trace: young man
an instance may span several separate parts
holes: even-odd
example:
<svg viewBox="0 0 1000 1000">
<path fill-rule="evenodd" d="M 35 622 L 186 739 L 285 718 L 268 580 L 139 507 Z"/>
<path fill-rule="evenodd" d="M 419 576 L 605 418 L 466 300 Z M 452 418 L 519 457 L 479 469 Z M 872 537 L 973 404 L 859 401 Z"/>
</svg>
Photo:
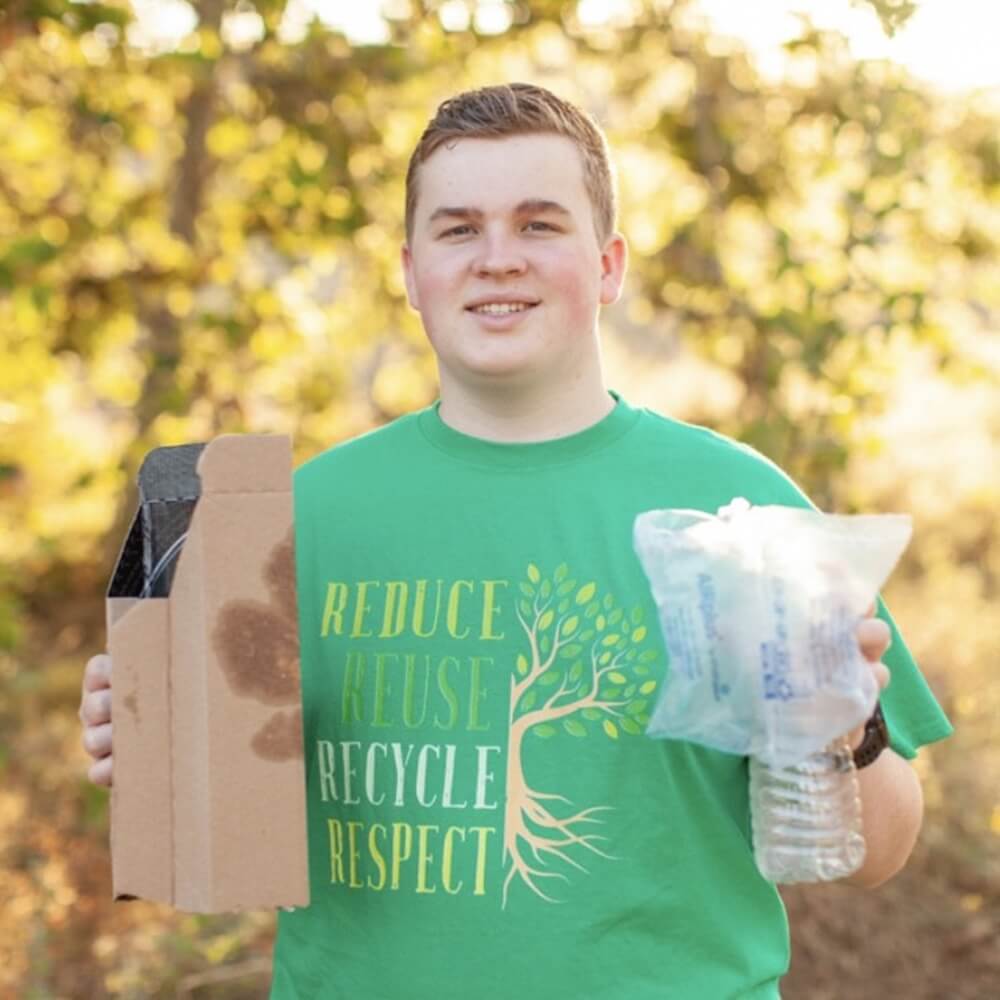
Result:
<svg viewBox="0 0 1000 1000">
<path fill-rule="evenodd" d="M 275 998 L 629 998 L 775 997 L 789 958 L 786 920 L 778 894 L 755 868 L 750 846 L 746 760 L 681 742 L 650 740 L 642 732 L 668 666 L 649 589 L 632 547 L 632 524 L 640 511 L 673 506 L 713 511 L 739 494 L 754 503 L 808 504 L 797 488 L 764 457 L 717 434 L 634 408 L 604 386 L 597 329 L 598 308 L 618 298 L 626 266 L 604 140 L 588 117 L 543 89 L 513 84 L 462 94 L 439 107 L 413 155 L 408 176 L 403 265 L 410 304 L 419 312 L 440 366 L 440 403 L 317 456 L 295 474 L 297 552 L 310 834 L 311 906 L 280 915 L 272 993 Z M 851 882 L 875 886 L 903 866 L 921 825 L 921 789 L 905 758 L 950 730 L 904 647 L 882 617 L 862 621 L 857 636 L 879 684 L 893 745 L 860 771 L 868 860 Z M 87 667 L 81 711 L 94 781 L 110 782 L 109 661 L 97 656 Z"/>
</svg>

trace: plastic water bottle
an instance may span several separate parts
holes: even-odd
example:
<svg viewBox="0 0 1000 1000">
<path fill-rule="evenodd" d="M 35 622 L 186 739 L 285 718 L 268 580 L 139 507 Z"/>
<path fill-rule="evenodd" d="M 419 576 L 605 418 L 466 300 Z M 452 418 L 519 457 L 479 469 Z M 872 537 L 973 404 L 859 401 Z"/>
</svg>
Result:
<svg viewBox="0 0 1000 1000">
<path fill-rule="evenodd" d="M 755 860 L 761 873 L 771 881 L 780 883 L 815 882 L 839 879 L 851 874 L 862 865 L 865 853 L 858 779 L 851 749 L 846 740 L 841 744 L 834 744 L 793 766 L 774 768 L 750 757 L 749 787 Z"/>
</svg>

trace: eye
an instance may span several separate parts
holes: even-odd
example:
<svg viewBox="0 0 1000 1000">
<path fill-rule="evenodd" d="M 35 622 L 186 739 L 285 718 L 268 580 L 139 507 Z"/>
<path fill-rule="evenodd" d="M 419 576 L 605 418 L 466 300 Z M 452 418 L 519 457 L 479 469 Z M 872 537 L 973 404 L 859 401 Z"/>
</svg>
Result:
<svg viewBox="0 0 1000 1000">
<path fill-rule="evenodd" d="M 472 226 L 466 224 L 462 224 L 445 230 L 440 233 L 440 238 L 444 238 L 456 236 L 465 236 L 473 231 Z"/>
<path fill-rule="evenodd" d="M 539 220 L 534 220 L 526 224 L 525 228 L 534 231 L 547 232 L 558 232 L 557 228 L 550 223 Z"/>
</svg>

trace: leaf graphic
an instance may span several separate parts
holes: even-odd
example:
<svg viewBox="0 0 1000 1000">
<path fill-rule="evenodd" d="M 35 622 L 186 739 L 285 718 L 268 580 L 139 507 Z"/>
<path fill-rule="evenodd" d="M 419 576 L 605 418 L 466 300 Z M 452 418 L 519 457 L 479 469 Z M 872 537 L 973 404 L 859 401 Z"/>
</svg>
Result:
<svg viewBox="0 0 1000 1000">
<path fill-rule="evenodd" d="M 575 599 L 577 604 L 581 605 L 591 601 L 596 591 L 596 585 L 594 582 L 590 582 L 582 587 L 578 592 Z"/>
<path fill-rule="evenodd" d="M 566 658 L 570 658 L 579 655 L 583 647 L 578 643 L 574 643 L 564 646 L 560 651 L 560 656 Z"/>
<path fill-rule="evenodd" d="M 607 675 L 609 680 L 617 684 L 626 684 L 626 678 L 621 672 L 613 671 Z"/>
<path fill-rule="evenodd" d="M 548 653 L 551 646 L 551 636 L 547 634 L 541 638 L 539 645 L 540 649 L 543 655 Z"/>
<path fill-rule="evenodd" d="M 577 629 L 579 625 L 579 616 L 574 615 L 565 620 L 562 630 L 562 635 L 569 638 Z"/>
<path fill-rule="evenodd" d="M 554 735 L 557 731 L 554 726 L 546 724 L 541 724 L 532 728 L 532 732 L 536 735 L 542 738 L 549 738 Z"/>
<path fill-rule="evenodd" d="M 635 716 L 636 722 L 644 726 L 648 725 L 650 718 L 648 714 Z"/>
<path fill-rule="evenodd" d="M 642 684 L 638 691 L 643 694 L 649 694 L 656 690 L 657 684 L 656 680 L 651 680 Z"/>
<path fill-rule="evenodd" d="M 565 596 L 571 592 L 576 586 L 576 581 L 573 579 L 569 579 L 560 584 L 557 590 L 557 594 L 561 596 Z"/>
<path fill-rule="evenodd" d="M 516 664 L 516 668 L 519 675 L 523 676 L 529 672 L 529 665 L 526 657 L 523 653 L 518 655 Z"/>
<path fill-rule="evenodd" d="M 649 667 L 644 665 L 639 665 L 634 668 L 634 672 L 638 675 L 647 675 L 649 672 Z"/>
<path fill-rule="evenodd" d="M 573 682 L 578 681 L 583 672 L 583 661 L 576 661 L 570 669 L 568 676 L 570 681 Z"/>
<path fill-rule="evenodd" d="M 642 731 L 641 727 L 632 719 L 627 718 L 619 719 L 619 724 L 623 730 L 631 734 L 636 735 L 640 734 Z"/>
<path fill-rule="evenodd" d="M 599 614 L 596 619 L 595 624 L 597 630 L 602 631 L 606 626 L 606 619 L 603 614 Z"/>
<path fill-rule="evenodd" d="M 582 711 L 582 715 L 587 719 L 591 721 L 597 721 L 601 719 L 603 713 L 599 710 L 594 708 L 587 708 Z"/>
<path fill-rule="evenodd" d="M 560 675 L 558 671 L 554 669 L 549 669 L 542 674 L 537 681 L 543 686 L 549 687 L 554 685 L 558 682 Z"/>
<path fill-rule="evenodd" d="M 531 563 L 527 569 L 528 576 L 532 583 L 537 585 L 541 579 L 540 572 L 535 564 Z"/>
<path fill-rule="evenodd" d="M 647 633 L 647 630 L 645 626 L 641 626 L 636 628 L 632 635 L 632 640 L 637 643 L 642 641 L 645 637 Z"/>
<path fill-rule="evenodd" d="M 634 606 L 631 612 L 630 617 L 633 624 L 638 625 L 642 621 L 644 616 L 643 609 L 639 606 Z"/>
<path fill-rule="evenodd" d="M 535 589 L 528 583 L 522 580 L 519 585 L 521 592 L 529 598 L 534 597 L 535 593 Z"/>
<path fill-rule="evenodd" d="M 563 719 L 563 726 L 566 731 L 572 735 L 578 737 L 585 737 L 587 733 L 586 728 L 583 724 L 576 720 L 571 718 Z"/>
<path fill-rule="evenodd" d="M 623 694 L 623 698 L 631 698 L 635 694 L 636 690 L 636 684 L 630 684 L 624 689 Z"/>
<path fill-rule="evenodd" d="M 617 624 L 622 618 L 623 613 L 621 609 L 614 609 L 608 617 L 609 624 Z"/>
<path fill-rule="evenodd" d="M 619 641 L 621 637 L 619 633 L 610 633 L 602 639 L 602 645 L 607 646 L 613 645 Z"/>
<path fill-rule="evenodd" d="M 562 599 L 557 606 L 557 610 L 560 615 L 564 614 L 568 609 L 569 611 L 570 603 L 569 599 Z"/>
<path fill-rule="evenodd" d="M 523 617 L 527 619 L 531 617 L 531 605 L 527 600 L 521 599 L 518 604 L 518 607 Z"/>
<path fill-rule="evenodd" d="M 656 650 L 645 650 L 640 656 L 640 662 L 648 663 L 658 658 L 658 654 Z"/>
<path fill-rule="evenodd" d="M 609 593 L 604 596 L 603 602 L 603 607 L 605 611 L 609 611 L 613 607 L 614 603 L 614 599 L 612 594 Z"/>
<path fill-rule="evenodd" d="M 557 583 L 564 580 L 568 572 L 568 565 L 564 562 L 557 567 L 554 575 Z"/>
<path fill-rule="evenodd" d="M 603 652 L 597 661 L 600 666 L 605 666 L 610 661 L 612 654 L 609 652 Z"/>
<path fill-rule="evenodd" d="M 595 633 L 594 629 L 587 629 L 578 636 L 578 639 L 582 642 L 588 641 L 594 637 Z"/>
<path fill-rule="evenodd" d="M 585 618 L 593 618 L 599 609 L 599 602 L 594 601 L 588 604 L 584 612 Z"/>
<path fill-rule="evenodd" d="M 618 739 L 618 729 L 612 721 L 606 719 L 603 723 L 603 729 L 610 738 L 614 739 Z"/>
<path fill-rule="evenodd" d="M 615 688 L 610 688 L 604 691 L 602 697 L 609 699 L 613 699 L 618 697 L 621 693 L 621 687 L 613 687 Z"/>
<path fill-rule="evenodd" d="M 538 624 L 538 628 L 543 631 L 549 627 L 554 619 L 554 611 L 550 609 L 544 613 L 539 620 Z"/>
<path fill-rule="evenodd" d="M 625 708 L 625 712 L 630 715 L 637 717 L 643 713 L 648 703 L 645 699 L 639 699 L 628 704 Z"/>
<path fill-rule="evenodd" d="M 540 593 L 543 599 L 547 599 L 551 593 L 552 589 L 551 582 L 546 579 L 542 584 Z"/>
<path fill-rule="evenodd" d="M 527 692 L 521 700 L 520 708 L 524 711 L 530 710 L 535 704 L 537 700 L 537 693 L 533 688 Z"/>
</svg>

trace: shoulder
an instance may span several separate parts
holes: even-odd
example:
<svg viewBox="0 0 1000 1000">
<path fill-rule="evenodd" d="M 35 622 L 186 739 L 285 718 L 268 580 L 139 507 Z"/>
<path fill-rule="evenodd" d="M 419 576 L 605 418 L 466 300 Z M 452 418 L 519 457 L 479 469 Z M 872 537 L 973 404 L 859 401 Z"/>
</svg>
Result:
<svg viewBox="0 0 1000 1000">
<path fill-rule="evenodd" d="M 722 479 L 739 484 L 743 496 L 753 503 L 778 503 L 798 506 L 809 505 L 809 500 L 792 478 L 771 459 L 751 446 L 708 427 L 687 422 L 644 408 L 641 424 L 644 432 L 644 448 L 656 456 L 664 455 L 666 459 L 683 467 L 686 474 Z"/>
<path fill-rule="evenodd" d="M 296 491 L 329 477 L 355 474 L 374 467 L 381 467 L 390 455 L 399 453 L 417 432 L 416 421 L 418 414 L 407 414 L 387 424 L 332 446 L 301 464 L 294 472 L 294 480 Z"/>
</svg>

